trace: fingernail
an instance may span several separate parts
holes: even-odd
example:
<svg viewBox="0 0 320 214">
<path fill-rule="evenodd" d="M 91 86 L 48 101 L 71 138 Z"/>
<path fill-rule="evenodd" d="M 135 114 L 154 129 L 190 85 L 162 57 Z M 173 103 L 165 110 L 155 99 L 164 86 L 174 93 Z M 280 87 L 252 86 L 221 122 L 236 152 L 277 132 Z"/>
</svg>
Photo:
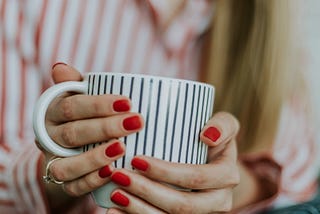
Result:
<svg viewBox="0 0 320 214">
<path fill-rule="evenodd" d="M 121 206 L 127 207 L 129 204 L 129 199 L 125 196 L 119 192 L 115 192 L 111 197 L 111 201 Z"/>
<path fill-rule="evenodd" d="M 99 170 L 99 175 L 101 178 L 105 178 L 110 176 L 112 173 L 112 172 L 109 166 L 107 165 L 103 167 Z"/>
<path fill-rule="evenodd" d="M 128 131 L 136 130 L 141 128 L 142 124 L 142 123 L 139 116 L 134 116 L 124 119 L 123 123 L 123 127 Z"/>
<path fill-rule="evenodd" d="M 212 141 L 215 142 L 220 138 L 221 134 L 219 130 L 217 128 L 213 127 L 209 127 L 209 129 L 208 127 L 206 131 L 205 129 L 204 136 L 208 138 Z"/>
<path fill-rule="evenodd" d="M 120 172 L 116 172 L 111 176 L 111 180 L 117 184 L 123 186 L 129 186 L 131 182 L 129 177 L 126 175 Z"/>
<path fill-rule="evenodd" d="M 122 147 L 119 142 L 115 142 L 117 143 L 114 143 L 106 148 L 105 153 L 107 156 L 111 158 L 116 156 L 122 154 L 124 151 Z"/>
<path fill-rule="evenodd" d="M 113 107 L 114 111 L 119 112 L 125 112 L 130 110 L 130 104 L 128 100 L 124 99 L 120 100 L 118 100 L 113 103 Z"/>
<path fill-rule="evenodd" d="M 54 68 L 55 67 L 60 64 L 61 65 L 68 65 L 66 63 L 62 62 L 56 62 L 56 63 L 52 65 L 52 71 Z"/>
<path fill-rule="evenodd" d="M 131 162 L 131 164 L 134 168 L 142 171 L 146 171 L 149 167 L 148 161 L 147 163 L 145 160 L 138 158 L 133 158 Z"/>
</svg>

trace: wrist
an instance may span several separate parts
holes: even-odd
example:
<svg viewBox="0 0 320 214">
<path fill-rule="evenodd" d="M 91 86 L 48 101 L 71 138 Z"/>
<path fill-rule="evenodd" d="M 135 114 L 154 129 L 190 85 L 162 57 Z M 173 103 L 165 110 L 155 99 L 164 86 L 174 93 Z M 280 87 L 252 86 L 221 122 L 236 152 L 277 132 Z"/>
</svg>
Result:
<svg viewBox="0 0 320 214">
<path fill-rule="evenodd" d="M 233 203 L 234 209 L 236 209 L 250 205 L 271 197 L 270 193 L 267 189 L 264 182 L 257 176 L 247 167 L 240 162 L 239 161 L 240 178 L 240 182 L 238 186 L 234 188 L 234 194 Z"/>
</svg>

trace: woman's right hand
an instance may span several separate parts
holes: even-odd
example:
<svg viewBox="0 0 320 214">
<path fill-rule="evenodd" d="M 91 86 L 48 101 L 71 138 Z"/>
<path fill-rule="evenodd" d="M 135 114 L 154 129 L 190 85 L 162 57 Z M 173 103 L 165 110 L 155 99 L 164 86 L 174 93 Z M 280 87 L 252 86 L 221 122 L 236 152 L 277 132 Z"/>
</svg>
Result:
<svg viewBox="0 0 320 214">
<path fill-rule="evenodd" d="M 58 200 L 63 191 L 70 196 L 81 196 L 94 190 L 109 182 L 109 175 L 111 175 L 113 169 L 111 163 L 124 155 L 125 145 L 117 139 L 138 131 L 143 127 L 143 120 L 140 114 L 130 112 L 131 105 L 129 98 L 118 95 L 101 95 L 93 96 L 78 94 L 66 93 L 56 98 L 50 105 L 47 111 L 46 118 L 46 128 L 50 137 L 58 144 L 67 148 L 73 148 L 99 142 L 107 142 L 99 146 L 82 154 L 55 160 L 50 166 L 50 173 L 56 180 L 64 182 L 62 191 L 56 188 L 47 188 L 47 192 L 52 200 Z M 81 74 L 73 68 L 64 64 L 56 64 L 52 70 L 52 77 L 55 83 L 67 81 L 82 81 Z M 48 162 L 55 156 L 45 151 L 44 150 L 46 158 L 43 166 L 44 170 Z"/>
</svg>

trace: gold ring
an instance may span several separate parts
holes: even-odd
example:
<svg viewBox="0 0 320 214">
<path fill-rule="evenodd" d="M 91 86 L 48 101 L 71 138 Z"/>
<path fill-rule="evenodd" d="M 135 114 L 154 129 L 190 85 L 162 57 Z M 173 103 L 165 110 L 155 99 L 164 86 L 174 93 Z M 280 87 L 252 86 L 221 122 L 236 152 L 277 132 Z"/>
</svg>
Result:
<svg viewBox="0 0 320 214">
<path fill-rule="evenodd" d="M 43 175 L 43 180 L 47 183 L 51 183 L 49 182 L 60 185 L 64 183 L 63 181 L 56 180 L 51 174 L 50 169 L 49 169 L 52 163 L 57 160 L 61 159 L 63 158 L 57 157 L 54 158 L 48 162 L 46 168 L 46 173 L 44 177 Z"/>
</svg>

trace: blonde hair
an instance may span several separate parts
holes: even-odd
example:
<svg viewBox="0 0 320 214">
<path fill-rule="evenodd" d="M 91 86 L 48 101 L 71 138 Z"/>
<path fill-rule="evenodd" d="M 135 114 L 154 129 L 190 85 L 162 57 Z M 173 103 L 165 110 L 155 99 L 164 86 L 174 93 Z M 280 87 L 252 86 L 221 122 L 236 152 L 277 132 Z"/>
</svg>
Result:
<svg viewBox="0 0 320 214">
<path fill-rule="evenodd" d="M 211 38 L 209 57 L 207 63 L 207 69 L 206 80 L 216 86 L 215 111 L 227 111 L 232 113 L 239 119 L 241 126 L 241 130 L 239 136 L 239 148 L 240 152 L 246 152 L 269 149 L 274 141 L 278 124 L 279 117 L 282 105 L 294 83 L 293 77 L 290 73 L 289 59 L 290 53 L 290 12 L 288 0 L 222 0 L 216 2 L 215 13 Z"/>
</svg>

